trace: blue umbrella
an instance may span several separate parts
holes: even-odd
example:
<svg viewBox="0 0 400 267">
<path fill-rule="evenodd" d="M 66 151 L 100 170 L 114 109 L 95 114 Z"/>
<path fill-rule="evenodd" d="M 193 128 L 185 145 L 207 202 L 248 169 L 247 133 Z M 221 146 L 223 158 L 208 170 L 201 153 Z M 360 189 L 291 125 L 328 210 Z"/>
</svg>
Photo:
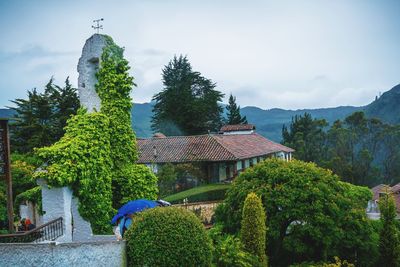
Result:
<svg viewBox="0 0 400 267">
<path fill-rule="evenodd" d="M 144 210 L 149 208 L 153 208 L 159 205 L 156 201 L 149 200 L 145 199 L 140 199 L 136 200 L 130 201 L 124 205 L 118 210 L 117 214 L 113 217 L 111 222 L 112 224 L 116 224 L 116 223 L 120 218 L 130 214 L 133 214 Z"/>
</svg>

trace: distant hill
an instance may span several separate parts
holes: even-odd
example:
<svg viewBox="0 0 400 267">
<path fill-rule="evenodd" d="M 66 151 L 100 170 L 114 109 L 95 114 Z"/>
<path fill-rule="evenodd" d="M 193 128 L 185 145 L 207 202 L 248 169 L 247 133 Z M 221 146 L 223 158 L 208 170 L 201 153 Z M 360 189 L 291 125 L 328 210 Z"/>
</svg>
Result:
<svg viewBox="0 0 400 267">
<path fill-rule="evenodd" d="M 274 108 L 275 109 L 264 110 L 260 108 L 251 106 L 241 108 L 241 114 L 247 116 L 248 122 L 256 125 L 256 131 L 262 135 L 272 140 L 279 142 L 281 141 L 281 131 L 283 124 L 290 124 L 292 117 L 296 115 L 301 115 L 305 113 L 309 113 L 315 118 L 324 118 L 331 124 L 338 119 L 343 119 L 354 112 L 359 111 L 364 111 L 370 117 L 376 117 L 386 122 L 394 124 L 400 124 L 400 84 L 386 92 L 379 98 L 368 105 L 359 107 L 349 106 L 343 106 L 331 108 L 309 109 L 289 110 Z M 152 103 L 145 103 L 143 104 L 135 104 L 132 111 L 132 119 L 133 125 L 138 137 L 152 137 L 152 132 L 150 126 Z"/>
<path fill-rule="evenodd" d="M 400 124 L 400 85 L 398 85 L 386 92 L 380 97 L 368 105 L 360 107 L 348 106 L 343 106 L 331 108 L 309 109 L 289 110 L 274 108 L 275 109 L 264 110 L 260 108 L 251 106 L 245 107 L 241 109 L 241 114 L 247 116 L 248 122 L 256 125 L 256 131 L 262 135 L 272 140 L 279 142 L 281 141 L 281 131 L 283 124 L 288 125 L 291 121 L 292 117 L 296 115 L 301 115 L 305 113 L 309 113 L 315 118 L 325 118 L 330 124 L 338 119 L 343 119 L 349 115 L 356 111 L 364 111 L 368 117 L 375 117 L 392 124 Z M 152 103 L 142 103 L 144 104 L 134 103 L 132 110 L 132 125 L 138 137 L 146 138 L 152 136 L 151 125 Z M 0 118 L 8 117 L 12 117 L 15 111 L 7 109 L 0 109 Z"/>
<path fill-rule="evenodd" d="M 12 118 L 14 116 L 15 112 L 14 110 L 10 109 L 9 109 L 4 108 L 0 109 L 0 118 Z"/>
<path fill-rule="evenodd" d="M 384 93 L 377 99 L 365 107 L 365 113 L 370 117 L 375 117 L 380 119 L 388 123 L 395 124 L 400 124 L 400 84 L 388 91 Z"/>
</svg>

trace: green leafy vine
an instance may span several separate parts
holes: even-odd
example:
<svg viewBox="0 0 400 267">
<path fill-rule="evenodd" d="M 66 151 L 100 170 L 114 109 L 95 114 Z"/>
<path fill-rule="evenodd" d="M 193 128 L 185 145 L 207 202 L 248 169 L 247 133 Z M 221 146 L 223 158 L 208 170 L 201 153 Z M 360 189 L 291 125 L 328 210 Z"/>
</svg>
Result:
<svg viewBox="0 0 400 267">
<path fill-rule="evenodd" d="M 79 198 L 79 211 L 83 218 L 90 222 L 94 233 L 109 233 L 111 227 L 109 223 L 114 210 L 113 206 L 117 208 L 127 201 L 138 198 L 156 199 L 157 195 L 157 177 L 145 166 L 136 164 L 137 152 L 135 135 L 131 127 L 131 114 L 132 100 L 130 96 L 134 82 L 128 72 L 129 68 L 128 61 L 123 58 L 123 49 L 116 45 L 109 36 L 104 36 L 107 44 L 104 48 L 101 58 L 99 71 L 96 75 L 98 80 L 96 90 L 101 100 L 101 108 L 100 112 L 87 113 L 83 108 L 67 122 L 65 135 L 52 146 L 38 149 L 36 153 L 48 163 L 42 171 L 35 174 L 35 178 L 43 178 L 52 186 L 68 186 L 72 188 L 74 195 Z"/>
</svg>

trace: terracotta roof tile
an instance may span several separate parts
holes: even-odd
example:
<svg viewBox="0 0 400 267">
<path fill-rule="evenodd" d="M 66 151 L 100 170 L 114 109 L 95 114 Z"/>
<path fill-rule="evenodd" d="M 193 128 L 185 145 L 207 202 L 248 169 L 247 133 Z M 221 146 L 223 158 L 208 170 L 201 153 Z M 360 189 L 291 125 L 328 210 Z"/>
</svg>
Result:
<svg viewBox="0 0 400 267">
<path fill-rule="evenodd" d="M 183 136 L 159 138 L 141 139 L 137 140 L 139 155 L 138 163 L 148 163 L 152 162 L 156 163 L 175 162 L 212 161 L 231 161 L 266 155 L 273 153 L 282 151 L 287 152 L 292 152 L 295 150 L 273 142 L 257 134 L 253 134 L 233 135 L 211 135 Z"/>
</svg>

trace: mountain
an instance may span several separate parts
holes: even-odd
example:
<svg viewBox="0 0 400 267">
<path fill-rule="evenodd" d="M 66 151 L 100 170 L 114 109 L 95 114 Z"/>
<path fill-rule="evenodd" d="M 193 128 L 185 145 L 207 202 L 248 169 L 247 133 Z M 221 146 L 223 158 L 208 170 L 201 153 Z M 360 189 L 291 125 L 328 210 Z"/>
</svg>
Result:
<svg viewBox="0 0 400 267">
<path fill-rule="evenodd" d="M 400 124 L 400 84 L 388 91 L 384 93 L 378 98 L 374 101 L 365 107 L 365 112 L 367 116 L 371 117 L 375 117 L 380 119 L 388 123 L 395 124 Z"/>
<path fill-rule="evenodd" d="M 343 106 L 331 108 L 310 109 L 288 110 L 275 108 L 267 110 L 252 106 L 245 107 L 241 109 L 241 114 L 246 116 L 249 122 L 256 125 L 256 131 L 266 137 L 277 142 L 281 142 L 281 131 L 283 124 L 290 124 L 292 117 L 296 115 L 302 115 L 307 112 L 311 114 L 313 118 L 324 118 L 331 124 L 338 119 L 343 119 L 349 115 L 356 111 L 364 111 L 368 117 L 375 117 L 392 124 L 400 124 L 400 84 L 388 91 L 371 103 L 365 106 L 358 107 L 350 106 Z M 151 123 L 152 107 L 153 103 L 134 103 L 132 110 L 132 125 L 137 137 L 147 138 L 152 136 Z M 9 109 L 0 109 L 0 118 L 5 118 L 12 117 L 15 112 Z"/>
<path fill-rule="evenodd" d="M 281 132 L 283 124 L 289 125 L 292 118 L 296 115 L 302 115 L 305 113 L 310 113 L 313 118 L 326 119 L 330 124 L 336 120 L 344 118 L 356 111 L 362 110 L 362 107 L 344 106 L 331 108 L 310 109 L 288 110 L 274 108 L 274 109 L 265 110 L 255 107 L 245 107 L 241 109 L 241 114 L 246 116 L 249 122 L 256 125 L 256 131 L 262 135 L 272 140 L 279 142 L 281 141 Z"/>
<path fill-rule="evenodd" d="M 380 97 L 368 105 L 359 107 L 349 106 L 343 106 L 331 108 L 310 109 L 288 110 L 280 109 L 276 108 L 267 110 L 252 106 L 244 107 L 241 110 L 241 114 L 246 116 L 249 122 L 255 125 L 258 133 L 272 140 L 279 142 L 281 141 L 281 131 L 283 124 L 290 124 L 292 117 L 296 115 L 302 115 L 309 112 L 315 118 L 324 118 L 331 124 L 338 119 L 343 119 L 354 112 L 359 111 L 364 111 L 370 117 L 375 117 L 392 124 L 400 124 L 400 85 L 398 85 L 386 92 Z M 152 137 L 152 132 L 150 126 L 152 103 L 145 103 L 143 104 L 134 104 L 132 112 L 132 123 L 138 137 Z"/>
<path fill-rule="evenodd" d="M 0 118 L 12 118 L 14 116 L 15 112 L 15 111 L 11 109 L 1 108 L 0 109 Z"/>
</svg>

